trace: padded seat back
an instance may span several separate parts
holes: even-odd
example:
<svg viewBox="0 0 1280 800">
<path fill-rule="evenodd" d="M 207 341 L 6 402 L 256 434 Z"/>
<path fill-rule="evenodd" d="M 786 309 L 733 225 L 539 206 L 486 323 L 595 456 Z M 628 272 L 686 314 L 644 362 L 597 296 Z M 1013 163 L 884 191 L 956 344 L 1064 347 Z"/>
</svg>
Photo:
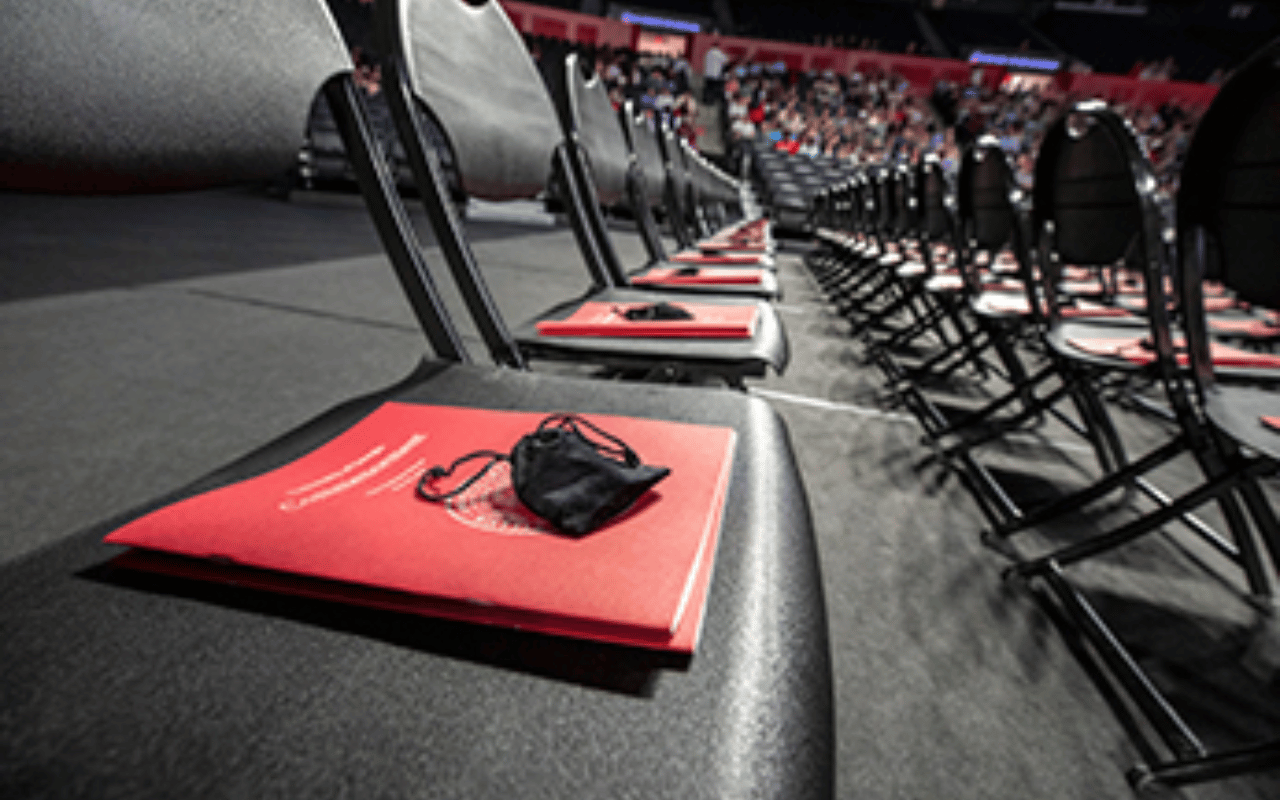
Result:
<svg viewBox="0 0 1280 800">
<path fill-rule="evenodd" d="M 584 62 L 574 52 L 565 59 L 565 81 L 567 90 L 569 117 L 566 122 L 571 125 L 586 155 L 594 181 L 598 200 L 602 205 L 611 206 L 620 203 L 625 196 L 629 155 L 629 150 L 617 112 L 613 107 L 604 84 L 599 75 L 586 73 Z"/>
<path fill-rule="evenodd" d="M 900 235 L 905 235 L 915 230 L 917 220 L 916 207 L 917 200 L 914 190 L 914 174 L 903 165 L 892 169 L 892 175 L 894 186 L 895 210 L 893 224 L 893 230 Z"/>
<path fill-rule="evenodd" d="M 942 165 L 935 155 L 922 158 L 917 167 L 918 175 L 915 188 L 918 196 L 921 235 L 929 239 L 941 239 L 949 237 L 951 233 L 951 217 L 948 202 L 949 189 Z"/>
<path fill-rule="evenodd" d="M 1010 241 L 1013 230 L 1013 209 L 1010 193 L 1014 184 L 1011 170 L 1005 155 L 994 140 L 985 137 L 966 151 L 962 162 L 958 188 L 958 204 L 960 221 L 972 246 L 984 250 L 999 250 Z"/>
<path fill-rule="evenodd" d="M 863 233 L 868 230 L 874 219 L 875 205 L 874 194 L 866 169 L 861 167 L 853 179 L 851 186 L 851 210 L 854 223 L 853 229 Z"/>
<path fill-rule="evenodd" d="M 677 134 L 664 124 L 658 124 L 659 140 L 662 146 L 669 177 L 682 212 L 687 213 L 692 212 L 689 203 L 692 189 L 684 152 L 681 147 L 681 143 Z"/>
<path fill-rule="evenodd" d="M 737 204 L 740 198 L 736 182 L 722 171 L 713 163 L 691 146 L 689 150 L 689 156 L 697 166 L 700 176 L 699 191 L 701 200 L 705 203 L 726 206 L 732 206 Z"/>
<path fill-rule="evenodd" d="M 665 170 L 656 131 L 653 124 L 645 114 L 629 112 L 629 105 L 624 107 L 623 118 L 626 123 L 630 141 L 638 166 L 644 175 L 644 187 L 646 200 L 652 209 L 659 207 L 663 201 L 663 191 Z"/>
<path fill-rule="evenodd" d="M 718 202 L 730 205 L 736 205 L 741 199 L 738 182 L 714 164 L 704 159 L 703 166 L 708 172 L 708 181 L 711 198 Z"/>
<path fill-rule="evenodd" d="M 401 42 L 406 43 L 408 79 L 415 95 L 426 104 L 443 128 L 456 157 L 464 190 L 469 194 L 488 199 L 510 199 L 535 196 L 546 187 L 552 168 L 553 151 L 564 139 L 544 83 L 518 32 L 495 0 L 474 6 L 460 0 L 416 0 L 398 3 Z M 470 43 L 465 47 L 457 47 L 458 40 Z"/>
<path fill-rule="evenodd" d="M 1245 302 L 1280 310 L 1280 179 L 1280 67 L 1280 40 L 1259 52 L 1223 86 L 1202 119 L 1186 157 L 1178 203 L 1178 227 L 1184 234 L 1197 226 L 1206 229 L 1210 245 L 1204 278 L 1221 281 Z"/>
<path fill-rule="evenodd" d="M 1042 230 L 1046 222 L 1053 222 L 1054 248 L 1063 263 L 1089 265 L 1111 264 L 1122 258 L 1142 227 L 1142 208 L 1134 181 L 1135 172 L 1121 132 L 1085 112 L 1064 114 L 1048 131 L 1037 160 L 1033 199 L 1036 230 Z M 1084 111 L 1094 108 L 1094 104 L 1088 103 L 1076 107 Z"/>
<path fill-rule="evenodd" d="M 327 78 L 351 68 L 350 58 L 330 17 L 314 0 L 247 0 L 226 5 L 168 1 L 104 4 L 53 0 L 11 5 L 0 28 L 0 62 L 5 65 L 0 104 L 0 188 L 71 193 L 154 191 L 228 184 L 277 176 L 296 163 L 313 99 Z M 294 57 L 282 61 L 276 54 L 279 40 L 296 42 Z M 94 59 L 101 52 L 129 52 L 130 59 Z M 173 30 L 201 30 L 201 36 L 174 35 Z M 57 31 L 56 42 L 36 34 L 40 31 Z"/>
<path fill-rule="evenodd" d="M 894 233 L 898 205 L 897 201 L 898 187 L 893 170 L 887 167 L 882 167 L 874 173 L 875 177 L 877 204 L 877 222 L 881 231 L 885 233 Z"/>
</svg>

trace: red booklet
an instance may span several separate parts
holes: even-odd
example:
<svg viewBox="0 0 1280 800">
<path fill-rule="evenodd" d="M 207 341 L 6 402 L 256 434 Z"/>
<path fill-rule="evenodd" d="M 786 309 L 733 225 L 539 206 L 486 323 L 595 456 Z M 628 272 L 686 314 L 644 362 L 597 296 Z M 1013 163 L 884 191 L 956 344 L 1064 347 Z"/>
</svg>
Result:
<svg viewBox="0 0 1280 800">
<path fill-rule="evenodd" d="M 708 285 L 741 284 L 759 285 L 762 281 L 763 270 L 758 269 L 726 268 L 699 269 L 693 274 L 679 274 L 682 270 L 678 268 L 656 268 L 630 279 L 631 283 L 642 285 L 654 284 L 675 285 Z"/>
<path fill-rule="evenodd" d="M 1260 418 L 1263 424 L 1275 431 L 1280 432 L 1280 416 L 1264 416 Z"/>
<path fill-rule="evenodd" d="M 1240 306 L 1235 299 L 1230 297 L 1204 297 L 1203 302 L 1203 307 L 1206 312 L 1223 312 L 1235 309 Z M 1146 296 L 1136 296 L 1126 297 L 1121 299 L 1125 306 L 1134 310 L 1142 310 L 1146 308 Z M 1171 298 L 1169 305 L 1172 306 L 1173 302 Z"/>
<path fill-rule="evenodd" d="M 1133 316 L 1123 308 L 1092 303 L 1084 301 L 1079 301 L 1073 306 L 1065 306 L 1060 309 L 1060 313 L 1063 318 L 1109 318 L 1128 317 Z"/>
<path fill-rule="evenodd" d="M 697 250 L 688 250 L 679 252 L 668 260 L 677 263 L 683 263 L 699 265 L 751 265 L 760 263 L 762 254 L 752 253 L 729 253 L 717 251 L 711 252 L 705 252 Z"/>
<path fill-rule="evenodd" d="M 1126 310 L 1115 307 L 1081 301 L 1074 305 L 1059 308 L 1060 316 L 1065 319 L 1114 318 L 1131 316 Z M 1000 293 L 988 292 L 980 296 L 980 300 L 989 310 L 1015 314 L 1030 314 L 1030 306 L 1025 294 Z M 1042 302 L 1041 307 L 1042 312 L 1047 312 Z"/>
<path fill-rule="evenodd" d="M 1266 320 L 1254 318 L 1231 319 L 1209 318 L 1207 321 L 1210 328 L 1218 333 L 1233 334 L 1257 338 L 1268 338 L 1280 336 L 1280 327 Z"/>
<path fill-rule="evenodd" d="M 589 414 L 589 420 L 628 443 L 645 462 L 670 467 L 671 474 L 622 514 L 583 538 L 566 537 L 523 507 L 514 493 L 506 463 L 499 463 L 464 493 L 441 504 L 424 501 L 414 491 L 424 470 L 480 448 L 509 452 L 523 434 L 533 431 L 546 414 L 387 403 L 346 432 L 310 454 L 272 472 L 175 503 L 124 525 L 105 541 L 142 549 L 121 557 L 125 564 L 196 578 L 229 581 L 270 590 L 474 622 L 687 653 L 695 647 L 716 548 L 735 441 L 735 432 L 727 428 Z"/>
<path fill-rule="evenodd" d="M 1144 365 L 1154 362 L 1156 358 L 1155 351 L 1144 345 L 1142 337 L 1126 338 L 1094 338 L 1069 340 L 1074 347 L 1090 354 L 1119 357 L 1136 364 Z M 1210 358 L 1214 366 L 1262 369 L 1280 369 L 1280 356 L 1241 350 L 1214 342 L 1210 344 Z M 1180 366 L 1188 366 L 1189 358 L 1185 352 L 1178 352 L 1176 356 Z M 1181 342 L 1175 342 L 1175 347 L 1186 346 Z"/>
<path fill-rule="evenodd" d="M 758 313 L 756 305 L 720 305 L 685 303 L 671 303 L 694 315 L 692 320 L 630 320 L 624 315 L 627 310 L 646 305 L 641 303 L 615 304 L 600 302 L 586 302 L 564 320 L 546 320 L 538 322 L 536 328 L 540 335 L 551 336 L 681 337 L 694 338 L 749 338 L 753 335 Z"/>
<path fill-rule="evenodd" d="M 698 250 L 715 252 L 722 251 L 729 251 L 749 253 L 764 253 L 767 249 L 767 245 L 762 241 L 751 241 L 735 239 L 710 239 L 697 242 Z"/>
</svg>

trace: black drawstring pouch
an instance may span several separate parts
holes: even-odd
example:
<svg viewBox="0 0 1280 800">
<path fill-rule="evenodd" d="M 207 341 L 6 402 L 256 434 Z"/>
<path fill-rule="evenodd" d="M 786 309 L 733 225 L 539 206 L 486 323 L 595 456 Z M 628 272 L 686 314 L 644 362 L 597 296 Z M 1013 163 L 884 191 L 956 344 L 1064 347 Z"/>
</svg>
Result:
<svg viewBox="0 0 1280 800">
<path fill-rule="evenodd" d="M 528 509 L 549 522 L 558 530 L 571 536 L 580 537 L 594 530 L 630 506 L 646 491 L 671 473 L 669 468 L 642 464 L 637 454 L 625 443 L 579 416 L 571 414 L 556 414 L 544 418 L 535 431 L 522 437 L 509 454 L 486 450 L 474 451 L 459 458 L 447 467 L 434 466 L 419 481 L 417 492 L 423 499 L 439 502 L 460 494 L 472 485 L 499 461 L 510 461 L 512 485 L 517 496 Z M 443 493 L 432 492 L 429 487 L 434 481 L 450 476 L 461 463 L 485 457 L 489 461 L 477 472 L 455 488 Z M 584 434 L 584 427 L 606 441 L 596 441 Z"/>
<path fill-rule="evenodd" d="M 621 312 L 624 317 L 631 321 L 664 320 L 688 320 L 694 318 L 693 314 L 682 308 L 664 301 L 656 303 L 632 307 Z"/>
</svg>

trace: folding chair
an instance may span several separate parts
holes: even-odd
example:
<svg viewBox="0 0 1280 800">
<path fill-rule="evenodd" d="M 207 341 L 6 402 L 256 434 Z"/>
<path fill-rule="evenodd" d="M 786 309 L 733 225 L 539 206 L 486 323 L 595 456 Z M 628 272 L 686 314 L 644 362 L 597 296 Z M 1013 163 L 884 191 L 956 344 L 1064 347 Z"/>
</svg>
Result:
<svg viewBox="0 0 1280 800">
<path fill-rule="evenodd" d="M 754 255 L 745 257 L 710 255 L 695 251 L 679 262 L 668 261 L 651 214 L 645 204 L 641 184 L 649 179 L 638 162 L 632 166 L 631 156 L 618 114 L 613 108 L 599 75 L 586 76 L 576 53 L 566 57 L 564 74 L 555 95 L 565 128 L 567 157 L 581 163 L 581 173 L 588 176 L 597 202 L 584 208 L 606 270 L 616 285 L 689 294 L 732 295 L 773 299 L 779 295 L 776 275 L 762 267 Z M 629 272 L 623 267 L 610 239 L 609 228 L 599 207 L 621 205 L 631 210 L 648 253 L 655 254 L 647 264 Z M 732 269 L 725 264 L 740 264 Z"/>
<path fill-rule="evenodd" d="M 915 229 L 917 221 L 914 176 L 907 167 L 899 165 L 879 168 L 871 172 L 871 183 L 875 196 L 874 235 L 879 256 L 873 264 L 877 277 L 871 288 L 843 301 L 841 308 L 855 319 L 853 334 L 865 333 L 869 350 L 874 351 L 878 344 L 886 343 L 923 319 L 920 303 L 925 269 L 920 259 Z M 908 319 L 905 325 L 892 321 L 904 312 Z"/>
<path fill-rule="evenodd" d="M 939 254 L 944 265 L 949 255 L 949 245 L 953 243 L 954 218 L 949 205 L 954 199 L 939 160 L 933 155 L 924 155 L 903 176 L 903 190 L 899 193 L 905 238 L 912 243 L 912 258 L 897 266 L 897 277 L 904 287 L 904 294 L 920 308 L 910 324 L 873 343 L 866 360 L 879 366 L 891 382 L 902 379 L 905 373 L 893 354 L 916 349 L 924 337 L 929 336 L 943 348 L 936 356 L 943 359 L 960 342 L 968 341 L 970 334 L 960 316 L 955 298 L 959 289 L 940 281 Z M 951 334 L 947 332 L 944 321 L 951 325 Z"/>
<path fill-rule="evenodd" d="M 1122 123 L 1102 105 L 1090 102 L 1078 105 L 1048 132 L 1037 165 L 1035 216 L 1041 228 L 1041 246 L 1044 347 L 1061 385 L 1046 400 L 1070 394 L 1075 402 L 1083 430 L 1092 439 L 1105 475 L 1088 486 L 994 526 L 994 535 L 1005 536 L 1085 507 L 1117 490 L 1140 490 L 1163 507 L 1161 514 L 1180 516 L 1194 529 L 1229 551 L 1233 547 L 1193 516 L 1180 512 L 1145 476 L 1182 453 L 1202 454 L 1203 426 L 1192 401 L 1188 399 L 1181 370 L 1162 371 L 1154 359 L 1126 357 L 1120 344 L 1172 337 L 1166 309 L 1116 321 L 1110 317 L 1068 316 L 1068 310 L 1081 310 L 1064 304 L 1059 287 L 1063 264 L 1122 264 L 1131 270 L 1150 263 L 1166 264 L 1162 248 L 1159 209 L 1139 188 L 1150 184 L 1142 178 L 1150 171 Z M 1159 386 L 1169 408 L 1169 419 L 1177 425 L 1177 433 L 1162 445 L 1133 460 L 1126 455 L 1100 394 L 1105 382 L 1132 384 L 1141 380 Z M 1147 304 L 1164 297 L 1163 277 L 1156 277 L 1156 287 L 1145 287 Z M 1257 373 L 1253 368 L 1237 365 L 1225 369 L 1238 377 Z M 1232 529 L 1239 529 L 1238 514 L 1224 500 Z M 1218 471 L 1211 459 L 1200 464 L 1208 475 Z M 1084 552 L 1095 545 L 1083 544 L 1066 552 Z M 1144 321 L 1147 332 L 1134 326 L 1134 318 Z M 1044 558 L 1068 559 L 1065 552 Z M 1143 284 L 1152 279 L 1149 267 Z M 1140 527 L 1128 528 L 1136 535 Z"/>
<path fill-rule="evenodd" d="M 878 168 L 860 168 L 844 188 L 845 230 L 825 233 L 820 239 L 833 249 L 829 259 L 817 258 L 811 262 L 820 271 L 819 280 L 838 312 L 854 321 L 855 332 L 860 330 L 862 320 L 871 316 L 866 306 L 892 282 L 881 259 L 889 254 L 891 260 L 896 257 L 887 253 L 883 246 L 884 222 L 889 213 L 883 210 L 884 197 Z"/>
<path fill-rule="evenodd" d="M 1178 205 L 1178 221 L 1183 259 L 1178 288 L 1183 309 L 1192 376 L 1207 420 L 1219 436 L 1218 442 L 1239 481 L 1238 489 L 1275 563 L 1280 563 L 1280 540 L 1274 513 L 1251 475 L 1255 472 L 1274 472 L 1280 461 L 1280 432 L 1259 422 L 1262 417 L 1280 415 L 1280 370 L 1265 370 L 1242 377 L 1216 363 L 1204 300 L 1203 280 L 1218 281 L 1239 300 L 1273 312 L 1280 308 L 1280 282 L 1276 279 L 1273 232 L 1278 209 L 1270 173 L 1277 161 L 1275 112 L 1280 99 L 1280 73 L 1274 60 L 1280 45 L 1274 42 L 1251 59 L 1219 93 L 1198 128 L 1182 173 L 1183 200 Z"/>
<path fill-rule="evenodd" d="M 945 461 L 963 454 L 969 471 L 977 462 L 969 456 L 974 449 L 1017 430 L 1038 425 L 1048 414 L 1091 443 L 1103 475 L 1117 475 L 1128 459 L 1100 396 L 1100 381 L 1117 373 L 1134 372 L 1137 368 L 1121 360 L 1097 360 L 1068 342 L 1107 341 L 1112 332 L 1104 326 L 1060 319 L 1055 298 L 1044 298 L 1055 290 L 1056 280 L 1043 279 L 1029 248 L 1030 231 L 1007 160 L 994 142 L 979 140 L 961 166 L 960 217 L 968 232 L 960 235 L 959 260 L 974 329 L 982 333 L 980 342 L 971 337 L 941 370 L 950 371 L 965 363 L 983 366 L 982 351 L 993 348 L 999 357 L 996 366 L 1011 386 L 984 406 L 947 420 L 912 381 L 898 391 L 923 418 L 929 441 Z M 1062 252 L 1080 256 L 1080 263 L 1110 263 L 1131 252 L 1135 239 L 1134 216 L 1117 210 L 1138 204 L 1132 196 L 1108 194 L 1111 164 L 1082 155 L 1086 150 L 1072 151 L 1082 164 L 1069 180 L 1059 180 L 1060 165 L 1052 136 L 1037 162 L 1037 220 L 1084 211 L 1092 214 L 1090 226 L 1069 226 L 1055 239 L 1052 224 L 1042 233 L 1040 263 L 1058 264 Z M 1011 531 L 1069 508 L 1065 502 L 1031 512 L 1001 488 L 979 467 L 976 478 L 979 494 L 996 533 Z M 976 267 L 973 252 L 986 252 L 991 265 L 1006 242 L 1011 243 L 1017 281 L 1007 283 L 1007 275 L 983 273 Z M 1073 414 L 1060 408 L 1068 400 Z M 1061 134 L 1065 120 L 1054 130 Z M 1101 177 L 1088 171 L 1102 169 Z"/>
<path fill-rule="evenodd" d="M 656 119 L 654 127 L 661 146 L 666 175 L 666 190 L 665 197 L 672 234 L 682 249 L 672 260 L 694 263 L 749 263 L 772 267 L 772 258 L 769 252 L 768 221 L 762 218 L 727 227 L 718 226 L 713 221 L 717 204 L 709 199 L 712 178 L 709 167 L 685 140 L 660 119 Z"/>
<path fill-rule="evenodd" d="M 710 236 L 698 242 L 699 249 L 733 253 L 771 253 L 774 247 L 769 231 L 768 220 L 762 217 L 747 215 L 743 195 L 744 187 L 735 179 L 729 176 L 691 146 L 686 152 L 698 175 L 698 194 L 705 211 L 712 232 Z"/>
<path fill-rule="evenodd" d="M 827 187 L 815 197 L 815 222 L 814 237 L 820 246 L 807 254 L 805 262 L 823 289 L 834 302 L 845 285 L 856 281 L 866 264 L 860 256 L 868 243 L 861 236 L 864 226 L 864 207 L 862 193 L 866 175 L 859 169 L 842 181 Z"/>
<path fill-rule="evenodd" d="M 831 796 L 833 764 L 831 679 L 822 594 L 807 506 L 784 428 L 766 403 L 736 393 L 650 385 L 624 386 L 469 364 L 427 274 L 409 220 L 370 135 L 345 49 L 323 4 L 309 0 L 246 1 L 219 11 L 180 2 L 148 2 L 106 25 L 100 9 L 69 1 L 25 5 L 0 34 L 0 59 L 15 82 L 0 90 L 0 183 L 4 188 L 86 192 L 183 190 L 270 177 L 295 161 L 309 106 L 322 84 L 380 234 L 436 352 L 396 385 L 353 400 L 183 489 L 0 567 L 0 668 L 5 676 L 0 731 L 0 793 L 6 796 L 116 794 L 133 797 L 318 796 L 341 790 L 356 796 L 557 797 Z M 508 411 L 602 413 L 732 427 L 737 436 L 701 641 L 691 661 L 675 664 L 642 650 L 441 620 L 253 588 L 252 582 L 207 582 L 126 569 L 102 535 L 156 509 L 293 464 L 345 432 L 388 402 Z"/>
<path fill-rule="evenodd" d="M 524 357 L 600 365 L 624 375 L 698 381 L 711 375 L 741 389 L 744 378 L 784 371 L 788 360 L 787 339 L 775 309 L 754 298 L 698 298 L 699 305 L 754 307 L 755 329 L 745 338 L 644 338 L 623 336 L 544 335 L 538 326 L 566 319 L 586 308 L 629 308 L 670 301 L 670 295 L 618 285 L 605 257 L 608 233 L 593 212 L 595 192 L 581 162 L 572 158 L 550 96 L 519 36 L 497 3 L 473 6 L 453 0 L 405 3 L 401 14 L 377 13 L 383 40 L 385 89 L 429 216 L 456 282 L 491 351 L 506 355 L 514 344 Z M 507 333 L 454 213 L 439 189 L 438 159 L 425 142 L 421 113 L 435 119 L 456 158 L 464 190 L 473 196 L 503 200 L 538 196 L 552 175 L 563 193 L 570 221 L 593 286 L 582 296 L 560 304 Z"/>
<path fill-rule="evenodd" d="M 1177 703 L 1177 682 L 1155 680 L 1085 592 L 1071 580 L 1069 566 L 1129 544 L 1179 518 L 1240 568 L 1249 596 L 1268 616 L 1274 614 L 1275 569 L 1280 551 L 1280 528 L 1256 478 L 1276 470 L 1280 434 L 1268 429 L 1260 418 L 1280 408 L 1276 393 L 1255 386 L 1226 386 L 1215 380 L 1215 360 L 1226 362 L 1236 378 L 1268 372 L 1258 361 L 1271 361 L 1270 374 L 1280 379 L 1280 360 L 1234 355 L 1210 343 L 1206 331 L 1201 281 L 1215 278 L 1248 301 L 1270 306 L 1280 302 L 1269 240 L 1276 205 L 1272 183 L 1280 76 L 1273 60 L 1280 49 L 1274 45 L 1240 69 L 1206 113 L 1192 143 L 1184 173 L 1178 215 L 1180 239 L 1187 247 L 1175 279 L 1183 300 L 1173 313 L 1151 170 L 1124 121 L 1098 104 L 1082 104 L 1048 134 L 1041 157 L 1049 159 L 1046 171 L 1037 170 L 1037 214 L 1046 222 L 1047 247 L 1060 247 L 1063 261 L 1077 248 L 1106 241 L 1108 227 L 1100 223 L 1104 216 L 1125 218 L 1137 236 L 1130 245 L 1142 264 L 1149 332 L 1144 343 L 1124 355 L 1146 365 L 1163 389 L 1179 431 L 1173 439 L 1086 489 L 1027 519 L 1029 523 L 1088 503 L 1178 455 L 1191 454 L 1204 481 L 1128 523 L 1010 568 L 1008 573 L 1025 579 L 1068 638 L 1089 645 L 1074 648 L 1104 692 L 1125 699 L 1113 704 L 1144 759 L 1128 773 L 1134 785 L 1198 783 L 1280 766 L 1280 739 L 1230 746 L 1201 737 L 1192 714 Z M 1223 537 L 1189 514 L 1216 501 L 1232 535 Z"/>
<path fill-rule="evenodd" d="M 762 265 L 772 265 L 773 242 L 769 234 L 768 220 L 762 217 L 743 219 L 741 188 L 734 180 L 722 172 L 684 140 L 677 137 L 690 183 L 690 201 L 695 211 L 695 217 L 701 224 L 701 236 L 694 248 L 705 256 L 742 260 L 753 258 Z"/>
</svg>

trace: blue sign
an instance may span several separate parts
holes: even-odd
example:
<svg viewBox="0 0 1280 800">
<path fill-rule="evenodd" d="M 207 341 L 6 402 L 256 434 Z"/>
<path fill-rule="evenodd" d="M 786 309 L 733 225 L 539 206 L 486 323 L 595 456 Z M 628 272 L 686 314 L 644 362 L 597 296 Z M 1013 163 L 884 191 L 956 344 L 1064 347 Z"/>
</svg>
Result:
<svg viewBox="0 0 1280 800">
<path fill-rule="evenodd" d="M 619 19 L 624 22 L 644 26 L 678 31 L 686 33 L 697 33 L 702 29 L 698 23 L 639 14 L 629 11 L 625 11 L 620 14 Z"/>
<path fill-rule="evenodd" d="M 1014 54 L 1002 54 L 975 50 L 970 55 L 969 62 L 974 63 L 1008 67 L 1014 69 L 1024 69 L 1049 72 L 1056 71 L 1061 67 L 1061 61 L 1057 59 Z"/>
</svg>

